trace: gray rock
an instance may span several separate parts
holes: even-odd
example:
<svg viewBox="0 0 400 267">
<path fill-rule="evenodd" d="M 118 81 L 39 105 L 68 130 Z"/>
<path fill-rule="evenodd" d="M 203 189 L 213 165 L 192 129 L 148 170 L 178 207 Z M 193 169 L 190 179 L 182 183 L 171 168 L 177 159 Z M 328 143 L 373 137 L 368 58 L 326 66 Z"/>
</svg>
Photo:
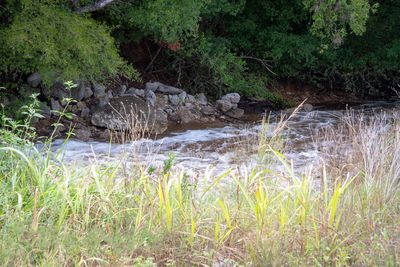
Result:
<svg viewBox="0 0 400 267">
<path fill-rule="evenodd" d="M 103 96 L 105 93 L 106 87 L 104 85 L 100 84 L 94 84 L 92 88 L 93 93 L 94 97 L 96 97 Z"/>
<path fill-rule="evenodd" d="M 51 105 L 51 110 L 56 111 L 61 111 L 62 109 L 62 107 L 60 103 L 58 102 L 60 101 L 58 101 L 53 98 L 52 97 L 50 101 Z"/>
<path fill-rule="evenodd" d="M 186 98 L 186 102 L 191 103 L 195 103 L 196 101 L 196 99 L 193 95 L 187 94 Z"/>
<path fill-rule="evenodd" d="M 152 90 L 150 91 L 156 92 L 159 86 L 163 84 L 160 83 L 158 82 L 147 82 L 145 85 L 145 89 L 148 90 Z"/>
<path fill-rule="evenodd" d="M 59 100 L 61 100 L 65 98 L 70 97 L 70 93 L 61 82 L 56 82 L 53 86 L 50 91 L 50 97 L 53 97 Z"/>
<path fill-rule="evenodd" d="M 233 118 L 239 119 L 240 118 L 244 115 L 244 110 L 239 108 L 234 108 L 230 110 L 225 114 Z"/>
<path fill-rule="evenodd" d="M 230 93 L 228 94 L 227 94 L 221 97 L 221 100 L 224 100 L 232 103 L 233 104 L 238 104 L 240 101 L 240 95 L 237 93 Z"/>
<path fill-rule="evenodd" d="M 213 107 L 209 106 L 203 106 L 201 109 L 202 114 L 209 116 L 209 115 L 213 115 L 217 112 L 216 111 Z"/>
<path fill-rule="evenodd" d="M 95 126 L 106 128 L 112 130 L 125 130 L 155 132 L 153 133 L 159 134 L 167 130 L 168 122 L 167 114 L 160 109 L 154 108 L 137 96 L 125 96 L 111 99 L 110 104 L 105 110 L 95 112 L 91 117 L 91 123 Z M 134 121 L 137 127 L 142 129 L 132 129 Z"/>
<path fill-rule="evenodd" d="M 97 97 L 97 107 L 101 109 L 105 108 L 109 103 L 110 101 L 110 96 L 108 94 L 104 94 Z"/>
<path fill-rule="evenodd" d="M 311 112 L 314 108 L 312 105 L 307 103 L 308 104 L 304 104 L 301 109 L 307 112 Z"/>
<path fill-rule="evenodd" d="M 84 95 L 84 99 L 88 99 L 89 98 L 93 95 L 93 91 L 92 91 L 90 86 L 86 86 L 85 88 Z"/>
<path fill-rule="evenodd" d="M 201 93 L 197 95 L 197 98 L 200 104 L 205 106 L 205 104 L 206 106 L 208 102 L 207 97 L 203 94 L 205 93 Z"/>
<path fill-rule="evenodd" d="M 119 96 L 124 95 L 127 90 L 127 86 L 126 85 L 122 85 L 113 90 L 113 96 Z"/>
<path fill-rule="evenodd" d="M 164 108 L 168 107 L 169 102 L 169 98 L 168 95 L 160 94 L 156 94 L 156 101 L 155 105 L 157 108 L 166 109 Z"/>
<path fill-rule="evenodd" d="M 87 127 L 85 128 L 75 129 L 73 133 L 79 140 L 85 141 L 89 141 L 91 136 L 91 132 L 89 127 Z"/>
<path fill-rule="evenodd" d="M 77 105 L 78 110 L 83 110 L 81 109 L 87 108 L 87 107 L 86 103 L 81 101 L 82 102 L 77 102 L 76 107 Z"/>
<path fill-rule="evenodd" d="M 28 75 L 27 82 L 30 86 L 34 88 L 38 87 L 41 82 L 41 77 L 39 73 L 37 72 L 34 73 L 29 76 Z"/>
<path fill-rule="evenodd" d="M 229 101 L 225 100 L 220 99 L 222 100 L 217 100 L 216 103 L 217 108 L 221 110 L 222 112 L 226 112 L 232 109 L 232 108 L 236 108 L 234 107 L 236 106 Z"/>
<path fill-rule="evenodd" d="M 90 109 L 87 107 L 86 107 L 82 109 L 81 112 L 80 116 L 83 118 L 88 118 L 90 114 Z"/>
<path fill-rule="evenodd" d="M 182 106 L 176 111 L 176 115 L 180 123 L 188 123 L 194 121 L 196 121 L 200 119 L 201 115 L 200 111 L 186 106 Z"/>
<path fill-rule="evenodd" d="M 183 92 L 178 95 L 179 99 L 179 103 L 182 104 L 184 104 L 186 102 L 187 94 L 186 92 Z"/>
<path fill-rule="evenodd" d="M 145 90 L 145 93 L 144 91 L 146 101 L 152 106 L 155 106 L 156 101 L 156 97 L 155 93 L 151 90 Z"/>
<path fill-rule="evenodd" d="M 71 89 L 71 97 L 76 100 L 79 101 L 83 100 L 85 97 L 86 87 L 89 87 L 90 90 L 90 86 L 86 83 L 84 82 L 80 82 L 77 87 Z"/>
<path fill-rule="evenodd" d="M 158 92 L 171 95 L 177 95 L 183 93 L 181 92 L 185 92 L 183 90 L 175 87 L 166 85 L 158 82 L 155 82 L 151 83 L 146 83 L 146 89 L 154 92 Z"/>
<path fill-rule="evenodd" d="M 125 95 L 135 95 L 135 91 L 137 90 L 139 90 L 133 87 L 132 87 L 128 89 L 127 89 L 124 94 Z"/>
<path fill-rule="evenodd" d="M 134 95 L 136 95 L 144 98 L 145 96 L 145 90 L 141 89 L 135 89 Z"/>
<path fill-rule="evenodd" d="M 51 115 L 51 108 L 45 103 L 41 102 L 40 105 L 40 114 L 45 117 L 50 117 Z"/>
<path fill-rule="evenodd" d="M 171 104 L 175 106 L 179 105 L 179 96 L 177 95 L 169 95 L 168 98 L 169 96 L 169 100 Z"/>
</svg>

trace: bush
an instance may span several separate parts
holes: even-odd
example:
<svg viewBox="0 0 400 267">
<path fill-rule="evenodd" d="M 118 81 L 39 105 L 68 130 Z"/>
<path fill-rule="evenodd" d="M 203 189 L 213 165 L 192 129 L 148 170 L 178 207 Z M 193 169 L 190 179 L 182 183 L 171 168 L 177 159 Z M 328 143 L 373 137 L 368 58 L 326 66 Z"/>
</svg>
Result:
<svg viewBox="0 0 400 267">
<path fill-rule="evenodd" d="M 11 73 L 16 72 L 28 73 L 39 71 L 45 84 L 50 85 L 56 80 L 78 79 L 97 80 L 102 80 L 120 73 L 135 77 L 135 71 L 127 65 L 119 55 L 114 40 L 110 35 L 107 27 L 86 16 L 80 16 L 61 6 L 50 1 L 46 2 L 41 1 L 21 0 L 17 10 L 14 6 L 14 16 L 8 25 L 0 28 L 0 35 L 3 37 L 0 42 L 0 71 Z"/>
</svg>

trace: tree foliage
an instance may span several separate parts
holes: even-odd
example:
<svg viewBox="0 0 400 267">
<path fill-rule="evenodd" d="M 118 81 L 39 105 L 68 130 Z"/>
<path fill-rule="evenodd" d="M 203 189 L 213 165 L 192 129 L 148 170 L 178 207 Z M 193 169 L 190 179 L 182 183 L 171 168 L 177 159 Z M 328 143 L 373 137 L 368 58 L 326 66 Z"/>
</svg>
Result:
<svg viewBox="0 0 400 267">
<path fill-rule="evenodd" d="M 340 87 L 363 93 L 375 93 L 396 84 L 399 76 L 400 24 L 400 8 L 396 0 L 374 2 L 367 0 L 278 0 L 274 1 L 248 0 L 123 0 L 107 1 L 107 5 L 100 9 L 86 8 L 98 4 L 98 0 L 4 0 L 0 7 L 0 46 L 0 71 L 9 73 L 16 72 L 28 74 L 34 71 L 40 71 L 48 84 L 57 79 L 82 79 L 97 80 L 121 74 L 132 74 L 133 71 L 119 55 L 116 44 L 139 44 L 145 40 L 154 44 L 159 51 L 149 55 L 149 61 L 162 69 L 180 85 L 195 91 L 205 91 L 216 95 L 230 90 L 252 95 L 267 96 L 266 86 L 277 80 L 288 78 L 324 86 Z M 76 10 L 96 10 L 92 13 L 78 14 Z"/>
</svg>

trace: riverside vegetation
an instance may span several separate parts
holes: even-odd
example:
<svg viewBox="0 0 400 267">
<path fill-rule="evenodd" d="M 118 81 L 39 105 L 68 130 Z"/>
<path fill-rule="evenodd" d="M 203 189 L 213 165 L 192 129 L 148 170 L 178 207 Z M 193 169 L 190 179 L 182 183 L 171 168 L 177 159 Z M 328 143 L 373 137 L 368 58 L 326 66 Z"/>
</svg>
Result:
<svg viewBox="0 0 400 267">
<path fill-rule="evenodd" d="M 196 176 L 174 168 L 172 157 L 160 167 L 146 169 L 140 166 L 129 166 L 122 159 L 104 163 L 93 160 L 85 166 L 63 163 L 61 154 L 50 152 L 51 138 L 47 139 L 44 147 L 39 152 L 31 142 L 34 132 L 28 123 L 37 116 L 34 104 L 23 108 L 27 118 L 21 123 L 2 116 L 3 127 L 0 133 L 0 236 L 0 261 L 3 266 L 206 266 L 347 266 L 397 266 L 400 259 L 400 192 L 399 188 L 400 166 L 400 125 L 398 119 L 391 119 L 383 115 L 361 120 L 359 115 L 350 115 L 343 119 L 340 134 L 330 135 L 326 132 L 327 140 L 350 143 L 351 151 L 346 158 L 330 158 L 324 166 L 319 166 L 320 174 L 313 172 L 297 173 L 278 150 L 283 148 L 279 130 L 270 138 L 266 137 L 266 122 L 258 137 L 258 165 L 244 173 L 229 169 L 217 175 L 208 170 Z M 284 171 L 275 171 L 270 162 L 280 163 Z"/>
</svg>

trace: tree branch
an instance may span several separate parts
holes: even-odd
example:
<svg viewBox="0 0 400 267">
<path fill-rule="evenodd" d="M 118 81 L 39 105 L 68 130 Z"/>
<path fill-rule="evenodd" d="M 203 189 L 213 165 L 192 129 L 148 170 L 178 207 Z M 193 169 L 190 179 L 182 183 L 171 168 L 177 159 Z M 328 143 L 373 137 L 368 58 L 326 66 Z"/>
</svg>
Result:
<svg viewBox="0 0 400 267">
<path fill-rule="evenodd" d="M 78 8 L 75 12 L 79 14 L 90 12 L 93 12 L 101 9 L 115 1 L 116 0 L 98 0 L 98 1 L 91 5 L 85 6 Z M 76 3 L 78 1 L 72 1 Z"/>
</svg>

